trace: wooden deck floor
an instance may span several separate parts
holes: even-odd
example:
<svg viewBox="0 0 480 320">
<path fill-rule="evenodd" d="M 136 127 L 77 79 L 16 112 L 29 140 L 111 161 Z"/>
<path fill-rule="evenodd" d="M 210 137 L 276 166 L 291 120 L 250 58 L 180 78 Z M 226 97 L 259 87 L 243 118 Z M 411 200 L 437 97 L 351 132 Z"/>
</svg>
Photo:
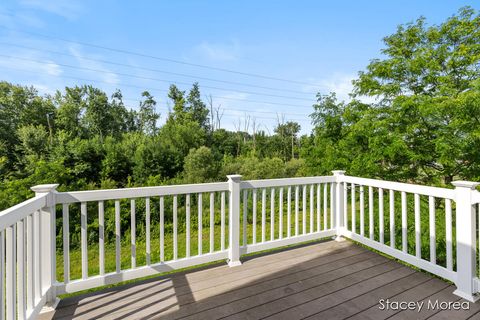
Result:
<svg viewBox="0 0 480 320">
<path fill-rule="evenodd" d="M 230 268 L 223 263 L 216 266 L 179 273 L 133 284 L 113 288 L 95 293 L 61 300 L 53 319 L 90 319 L 94 318 L 115 319 L 260 319 L 425 319 L 480 319 L 480 303 L 470 304 L 470 310 L 448 311 L 427 309 L 427 301 L 463 301 L 453 294 L 454 287 L 445 282 L 416 271 L 349 242 L 328 241 L 309 245 L 261 256 L 249 257 L 240 267 Z M 422 311 L 380 310 L 379 299 L 388 299 L 392 301 L 425 301 Z"/>
</svg>

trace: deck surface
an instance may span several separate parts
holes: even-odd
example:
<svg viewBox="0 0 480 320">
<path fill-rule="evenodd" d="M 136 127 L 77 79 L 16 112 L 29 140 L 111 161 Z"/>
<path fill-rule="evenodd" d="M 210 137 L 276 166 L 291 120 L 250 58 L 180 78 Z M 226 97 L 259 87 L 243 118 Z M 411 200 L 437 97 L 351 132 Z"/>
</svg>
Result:
<svg viewBox="0 0 480 320">
<path fill-rule="evenodd" d="M 223 263 L 205 268 L 183 272 L 109 289 L 86 295 L 68 298 L 61 301 L 54 315 L 54 319 L 222 319 L 381 319 L 480 319 L 480 303 L 470 304 L 468 310 L 442 310 L 429 308 L 427 303 L 463 301 L 453 294 L 454 286 L 374 253 L 349 242 L 326 241 L 277 252 L 248 258 L 238 267 L 230 268 Z M 412 311 L 381 310 L 380 299 L 393 301 L 424 302 L 423 308 Z"/>
</svg>

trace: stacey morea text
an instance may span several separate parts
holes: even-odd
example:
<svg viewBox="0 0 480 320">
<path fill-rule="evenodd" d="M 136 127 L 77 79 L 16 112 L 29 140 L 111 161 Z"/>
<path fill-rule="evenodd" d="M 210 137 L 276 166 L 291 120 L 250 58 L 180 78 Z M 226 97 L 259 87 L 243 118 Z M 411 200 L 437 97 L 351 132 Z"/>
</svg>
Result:
<svg viewBox="0 0 480 320">
<path fill-rule="evenodd" d="M 408 310 L 420 312 L 423 310 L 470 310 L 470 302 L 466 301 L 454 301 L 456 302 L 448 301 L 431 300 L 421 301 L 392 301 L 388 299 L 379 299 L 379 310 L 392 310 L 399 311 Z"/>
</svg>

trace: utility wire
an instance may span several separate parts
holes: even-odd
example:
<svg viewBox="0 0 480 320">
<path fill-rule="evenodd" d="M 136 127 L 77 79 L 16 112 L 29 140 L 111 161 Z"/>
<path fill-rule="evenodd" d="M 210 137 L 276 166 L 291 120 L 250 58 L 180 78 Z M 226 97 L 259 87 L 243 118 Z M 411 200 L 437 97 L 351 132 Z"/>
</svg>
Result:
<svg viewBox="0 0 480 320">
<path fill-rule="evenodd" d="M 206 69 L 241 75 L 246 76 L 272 80 L 284 82 L 304 85 L 315 86 L 315 84 L 299 81 L 292 80 L 259 74 L 254 73 L 250 73 L 234 70 L 206 65 L 187 62 L 164 57 L 155 56 L 127 50 L 109 47 L 85 42 L 77 41 L 72 40 L 50 35 L 35 32 L 16 29 L 4 26 L 0 26 L 0 28 L 6 29 L 10 31 L 22 33 L 45 38 L 57 40 L 61 41 L 104 50 L 124 54 L 131 55 L 163 61 L 178 64 L 191 66 Z"/>
<path fill-rule="evenodd" d="M 277 102 L 273 102 L 257 100 L 246 99 L 230 97 L 215 96 L 213 95 L 210 97 L 222 100 L 231 100 L 264 104 L 279 106 L 285 106 L 293 108 L 307 108 L 311 109 L 311 106 L 299 105 Z M 117 84 L 106 81 L 89 79 L 65 75 L 54 75 L 48 74 L 47 76 L 51 77 L 60 78 L 70 79 L 88 82 L 95 83 L 102 83 L 107 84 L 112 86 L 116 86 Z M 158 88 L 138 86 L 129 84 L 121 84 L 122 87 L 126 87 L 144 90 L 162 92 L 168 93 L 168 90 Z M 28 70 L 11 67 L 4 66 L 0 66 L 0 68 L 17 71 L 33 74 L 44 76 L 46 76 L 45 73 Z"/>
<path fill-rule="evenodd" d="M 253 113 L 271 114 L 280 115 L 293 115 L 305 117 L 309 117 L 306 114 L 292 113 L 277 112 L 269 111 L 260 111 L 244 109 L 240 109 L 227 107 L 223 107 L 223 111 L 235 111 Z M 67 76 L 55 76 L 53 77 L 63 78 L 63 77 L 75 79 L 83 81 L 87 81 L 98 82 L 108 83 L 109 82 L 101 81 L 91 80 L 73 77 Z M 19 71 L 25 71 L 29 73 L 41 74 L 43 73 L 37 72 L 33 72 L 14 68 L 6 67 L 0 67 L 0 68 L 11 69 Z M 140 103 L 141 100 L 125 98 L 122 97 L 122 101 L 131 101 Z M 274 117 L 265 117 L 255 116 L 255 118 L 268 119 L 272 119 L 274 120 L 279 119 Z M 160 89 L 150 88 L 156 91 L 168 92 L 168 90 L 164 90 Z M 233 117 L 239 117 L 239 114 L 224 114 Z M 303 121 L 307 118 L 298 119 L 298 118 L 293 119 L 293 118 L 289 120 Z M 142 87 L 137 86 L 123 85 L 127 86 L 141 89 Z"/>
<path fill-rule="evenodd" d="M 43 49 L 39 49 L 27 46 L 21 45 L 5 42 L 0 42 L 0 45 L 5 45 L 39 52 L 43 53 L 47 53 L 64 56 L 71 57 L 81 60 L 96 62 L 112 65 L 126 67 L 134 69 L 166 74 L 190 78 L 221 83 L 237 85 L 256 88 L 276 91 L 285 92 L 289 92 L 299 94 L 307 94 L 311 95 L 316 93 L 295 90 L 274 88 L 265 86 L 255 85 L 239 82 L 224 80 L 222 80 L 194 75 L 174 72 L 151 68 L 149 68 L 116 62 L 100 59 L 94 59 L 86 57 L 80 57 L 73 54 L 62 52 L 50 50 Z M 318 87 L 323 87 L 320 85 L 315 85 Z"/>
<path fill-rule="evenodd" d="M 279 111 L 280 112 L 268 111 L 259 111 L 255 110 L 241 109 L 235 107 L 231 107 L 230 106 L 226 107 L 223 107 L 222 110 L 227 111 L 235 111 L 251 113 L 273 114 L 278 115 L 289 115 L 306 117 L 309 116 L 308 114 L 294 113 L 283 112 Z M 137 99 L 127 98 L 122 97 L 122 101 L 129 101 L 139 103 L 143 101 Z"/>
<path fill-rule="evenodd" d="M 54 62 L 44 61 L 34 59 L 19 57 L 12 56 L 0 54 L 0 57 L 19 60 L 32 62 L 40 64 L 46 64 L 55 65 L 78 70 L 90 71 L 102 73 L 106 73 L 114 75 L 127 77 L 145 80 L 155 81 L 173 84 L 192 85 L 189 83 L 148 77 L 133 75 L 132 74 L 115 72 L 98 69 L 83 67 L 76 66 Z M 281 95 L 262 93 L 261 92 L 249 91 L 238 90 L 226 88 L 207 86 L 202 85 L 203 88 L 232 92 L 256 95 L 260 96 L 264 96 L 287 99 L 294 100 L 299 100 L 312 102 L 312 99 L 301 98 Z"/>
</svg>

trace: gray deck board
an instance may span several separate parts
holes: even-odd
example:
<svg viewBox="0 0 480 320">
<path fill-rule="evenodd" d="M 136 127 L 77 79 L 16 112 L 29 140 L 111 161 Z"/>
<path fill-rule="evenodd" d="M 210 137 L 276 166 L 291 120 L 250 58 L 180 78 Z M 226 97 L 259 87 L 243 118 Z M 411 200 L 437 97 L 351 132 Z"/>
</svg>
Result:
<svg viewBox="0 0 480 320">
<path fill-rule="evenodd" d="M 458 301 L 458 297 L 452 294 L 454 287 L 440 280 L 402 265 L 347 241 L 343 242 L 327 241 L 263 255 L 246 258 L 240 267 L 230 268 L 223 263 L 212 266 L 172 274 L 62 300 L 53 315 L 54 319 L 242 319 L 383 319 L 462 319 L 480 316 L 480 304 L 471 304 L 470 311 L 441 311 L 435 310 L 409 311 L 379 310 L 379 300 L 388 298 L 393 301 L 426 301 L 433 298 L 442 301 Z"/>
</svg>

